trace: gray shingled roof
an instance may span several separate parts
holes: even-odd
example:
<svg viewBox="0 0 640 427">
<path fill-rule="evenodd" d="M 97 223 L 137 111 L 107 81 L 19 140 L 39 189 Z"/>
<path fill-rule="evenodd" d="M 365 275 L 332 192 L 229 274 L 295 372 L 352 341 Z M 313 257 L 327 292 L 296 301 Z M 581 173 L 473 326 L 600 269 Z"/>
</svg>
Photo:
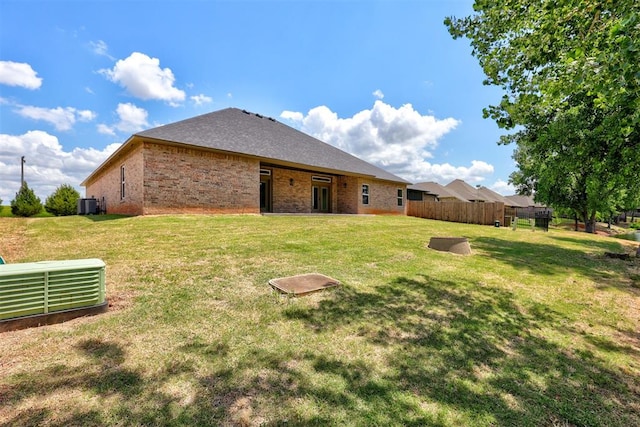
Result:
<svg viewBox="0 0 640 427">
<path fill-rule="evenodd" d="M 505 197 L 498 193 L 484 186 L 478 187 L 478 193 L 483 196 L 485 201 L 490 202 L 499 202 L 503 203 L 509 207 L 510 203 Z"/>
<path fill-rule="evenodd" d="M 445 188 L 451 190 L 460 195 L 469 201 L 485 201 L 487 195 L 480 194 L 477 188 L 472 186 L 464 181 L 460 179 L 456 179 L 446 185 L 445 184 Z"/>
<path fill-rule="evenodd" d="M 511 206 L 516 207 L 545 207 L 545 205 L 535 202 L 533 196 L 515 195 L 511 195 L 504 197 L 509 201 Z"/>
<path fill-rule="evenodd" d="M 451 189 L 449 189 L 435 182 L 420 182 L 422 183 L 413 184 L 406 188 L 420 191 L 424 191 L 428 193 L 436 195 L 439 199 L 448 198 L 455 198 L 460 201 L 469 201 Z"/>
<path fill-rule="evenodd" d="M 138 137 L 149 138 L 258 157 L 264 161 L 291 163 L 313 169 L 317 168 L 338 173 L 372 176 L 379 179 L 404 183 L 408 182 L 401 178 L 330 145 L 271 118 L 251 113 L 235 108 L 229 108 L 143 131 L 133 135 Z"/>
</svg>

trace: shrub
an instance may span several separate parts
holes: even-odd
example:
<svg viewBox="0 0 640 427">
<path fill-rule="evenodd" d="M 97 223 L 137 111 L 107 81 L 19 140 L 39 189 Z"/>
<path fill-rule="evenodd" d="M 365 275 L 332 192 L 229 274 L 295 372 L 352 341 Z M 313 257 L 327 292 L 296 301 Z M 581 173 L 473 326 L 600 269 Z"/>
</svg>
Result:
<svg viewBox="0 0 640 427">
<path fill-rule="evenodd" d="M 16 216 L 29 217 L 37 214 L 42 211 L 42 206 L 41 201 L 35 194 L 32 189 L 29 188 L 26 182 L 24 183 L 16 194 L 15 198 L 11 202 L 11 213 Z"/>
<path fill-rule="evenodd" d="M 630 224 L 630 228 L 640 230 L 640 223 L 635 223 L 635 222 Z"/>
<path fill-rule="evenodd" d="M 80 197 L 80 195 L 77 190 L 70 185 L 66 184 L 63 184 L 55 190 L 46 200 L 45 205 L 45 210 L 50 213 L 56 216 L 62 216 L 75 215 L 77 212 L 77 202 Z"/>
</svg>

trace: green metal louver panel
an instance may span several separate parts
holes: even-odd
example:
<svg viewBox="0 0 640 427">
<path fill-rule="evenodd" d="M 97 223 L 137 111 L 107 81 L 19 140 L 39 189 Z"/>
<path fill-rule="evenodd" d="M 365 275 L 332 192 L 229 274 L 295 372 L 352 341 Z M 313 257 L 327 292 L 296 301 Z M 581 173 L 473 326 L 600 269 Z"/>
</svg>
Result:
<svg viewBox="0 0 640 427">
<path fill-rule="evenodd" d="M 43 314 L 77 308 L 88 307 L 104 303 L 105 299 L 105 263 L 98 259 L 87 259 L 83 260 L 53 261 L 0 265 L 0 320 L 38 314 Z"/>
</svg>

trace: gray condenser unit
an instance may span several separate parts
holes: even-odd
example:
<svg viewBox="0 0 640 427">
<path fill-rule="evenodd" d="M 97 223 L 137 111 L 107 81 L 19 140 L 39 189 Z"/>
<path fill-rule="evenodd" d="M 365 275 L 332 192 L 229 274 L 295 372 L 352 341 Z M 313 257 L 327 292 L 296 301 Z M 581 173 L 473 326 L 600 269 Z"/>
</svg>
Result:
<svg viewBox="0 0 640 427">
<path fill-rule="evenodd" d="M 94 198 L 88 198 L 84 199 L 78 199 L 77 211 L 78 215 L 85 215 L 96 214 L 98 213 L 97 200 Z"/>
</svg>

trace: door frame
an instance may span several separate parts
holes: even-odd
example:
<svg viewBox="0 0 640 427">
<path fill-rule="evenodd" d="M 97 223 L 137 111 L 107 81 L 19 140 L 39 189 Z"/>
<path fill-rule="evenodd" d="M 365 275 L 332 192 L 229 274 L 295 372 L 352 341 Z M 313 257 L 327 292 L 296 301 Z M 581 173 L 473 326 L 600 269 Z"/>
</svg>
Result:
<svg viewBox="0 0 640 427">
<path fill-rule="evenodd" d="M 332 185 L 329 183 L 313 182 L 311 188 L 311 209 L 313 213 L 331 213 L 332 211 L 331 189 Z"/>
<path fill-rule="evenodd" d="M 259 197 L 260 213 L 268 213 L 273 212 L 273 195 L 272 174 L 272 170 L 268 169 L 260 168 L 260 191 Z M 265 194 L 262 194 L 264 190 Z M 264 206 L 262 205 L 264 200 Z"/>
</svg>

